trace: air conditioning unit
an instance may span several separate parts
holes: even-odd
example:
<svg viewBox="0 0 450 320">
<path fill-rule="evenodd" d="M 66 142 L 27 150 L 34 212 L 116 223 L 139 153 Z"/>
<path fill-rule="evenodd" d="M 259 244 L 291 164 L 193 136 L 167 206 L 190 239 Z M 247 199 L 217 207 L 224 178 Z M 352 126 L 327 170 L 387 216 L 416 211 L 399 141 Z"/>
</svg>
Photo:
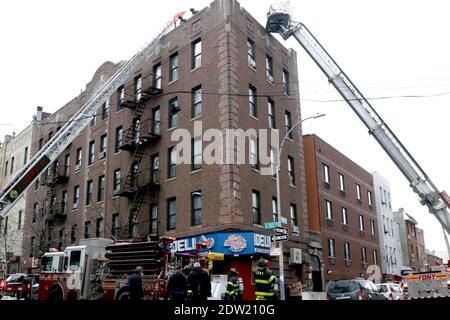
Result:
<svg viewBox="0 0 450 320">
<path fill-rule="evenodd" d="M 106 151 L 102 151 L 104 152 L 100 152 L 99 155 L 99 159 L 103 159 L 106 158 Z"/>
<path fill-rule="evenodd" d="M 120 189 L 117 189 L 113 190 L 113 196 L 118 196 L 120 193 Z"/>
<path fill-rule="evenodd" d="M 298 236 L 299 232 L 299 227 L 297 226 L 292 226 L 292 232 L 293 234 L 297 234 Z"/>
<path fill-rule="evenodd" d="M 78 209 L 78 203 L 74 203 L 73 205 L 73 209 Z"/>
<path fill-rule="evenodd" d="M 267 75 L 267 81 L 271 83 L 272 85 L 274 82 L 273 76 L 269 75 Z"/>
<path fill-rule="evenodd" d="M 256 69 L 256 62 L 254 61 L 249 61 L 248 64 L 249 66 L 255 69 Z"/>
<path fill-rule="evenodd" d="M 292 264 L 302 264 L 302 250 L 298 248 L 291 248 L 290 251 L 289 263 Z"/>
<path fill-rule="evenodd" d="M 79 171 L 81 167 L 81 164 L 79 164 L 75 166 L 75 171 Z"/>
</svg>

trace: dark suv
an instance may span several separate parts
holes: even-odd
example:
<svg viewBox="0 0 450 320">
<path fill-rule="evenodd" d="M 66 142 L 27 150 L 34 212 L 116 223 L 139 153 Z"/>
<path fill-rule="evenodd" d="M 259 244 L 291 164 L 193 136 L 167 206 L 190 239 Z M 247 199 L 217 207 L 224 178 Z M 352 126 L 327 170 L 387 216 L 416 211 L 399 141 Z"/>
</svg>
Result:
<svg viewBox="0 0 450 320">
<path fill-rule="evenodd" d="M 338 280 L 330 282 L 327 288 L 327 299 L 330 300 L 387 300 L 385 296 L 381 293 L 379 291 L 373 282 L 367 280 L 361 279 L 352 279 L 350 280 Z"/>
</svg>

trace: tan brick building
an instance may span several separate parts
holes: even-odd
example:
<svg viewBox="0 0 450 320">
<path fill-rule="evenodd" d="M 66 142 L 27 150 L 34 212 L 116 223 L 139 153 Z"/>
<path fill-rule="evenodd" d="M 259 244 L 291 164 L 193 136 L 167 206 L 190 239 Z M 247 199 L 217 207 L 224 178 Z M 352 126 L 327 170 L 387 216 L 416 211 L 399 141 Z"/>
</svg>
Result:
<svg viewBox="0 0 450 320">
<path fill-rule="evenodd" d="M 264 229 L 263 224 L 274 220 L 275 180 L 272 176 L 262 175 L 259 166 L 231 164 L 199 164 L 200 144 L 204 151 L 209 142 L 200 143 L 194 133 L 194 123 L 201 120 L 203 133 L 209 129 L 217 129 L 224 134 L 227 129 L 279 129 L 281 137 L 301 118 L 298 96 L 297 60 L 295 51 L 286 49 L 234 0 L 216 0 L 163 38 L 157 47 L 117 93 L 98 111 L 96 119 L 72 143 L 45 176 L 41 178 L 41 185 L 29 192 L 27 200 L 27 223 L 31 227 L 24 240 L 25 246 L 33 246 L 35 257 L 52 246 L 62 248 L 85 237 L 130 238 L 169 235 L 178 237 L 174 248 L 180 252 L 190 252 L 194 243 L 202 237 L 210 242 L 209 250 L 225 253 L 225 261 L 215 263 L 213 272 L 226 273 L 231 266 L 237 267 L 244 279 L 248 299 L 252 296 L 251 272 L 259 256 L 269 257 L 271 231 Z M 285 145 L 282 160 L 281 186 L 283 215 L 288 218 L 289 240 L 285 246 L 285 269 L 287 282 L 301 279 L 305 283 L 311 270 L 319 271 L 310 262 L 309 235 L 302 133 L 297 129 Z M 46 114 L 34 135 L 32 155 L 118 68 L 119 64 L 106 62 L 97 71 L 84 92 L 52 115 Z M 175 163 L 176 143 L 170 140 L 177 127 L 191 132 L 194 159 L 197 165 Z M 301 260 L 289 259 L 291 248 L 301 250 Z M 247 149 L 252 150 L 252 138 L 246 141 Z M 277 272 L 277 264 L 272 262 L 272 269 Z"/>
</svg>

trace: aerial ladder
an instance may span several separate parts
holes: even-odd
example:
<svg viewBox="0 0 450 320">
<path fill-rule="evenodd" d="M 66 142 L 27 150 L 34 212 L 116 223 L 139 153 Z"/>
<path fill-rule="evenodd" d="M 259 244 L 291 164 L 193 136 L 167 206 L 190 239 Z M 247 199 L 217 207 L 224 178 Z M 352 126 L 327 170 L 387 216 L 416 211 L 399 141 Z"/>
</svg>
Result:
<svg viewBox="0 0 450 320">
<path fill-rule="evenodd" d="M 450 257 L 450 248 L 446 233 L 450 234 L 450 219 L 447 209 L 450 205 L 450 196 L 444 191 L 440 191 L 376 111 L 344 72 L 303 23 L 292 21 L 288 2 L 270 6 L 266 28 L 268 32 L 277 33 L 285 40 L 293 36 L 305 50 L 327 77 L 329 81 L 335 88 L 367 127 L 370 135 L 374 137 L 404 175 L 415 193 L 419 196 L 421 204 L 427 206 L 430 213 L 434 215 L 441 225 L 443 229 L 448 252 Z"/>
<path fill-rule="evenodd" d="M 180 11 L 171 20 L 167 22 L 162 31 L 151 41 L 147 44 L 129 60 L 123 63 L 112 77 L 106 81 L 99 91 L 90 97 L 86 103 L 74 114 L 70 120 L 66 122 L 56 134 L 40 149 L 0 192 L 0 219 L 4 218 L 8 212 L 20 198 L 28 188 L 58 157 L 82 131 L 96 114 L 99 107 L 121 86 L 127 81 L 129 77 L 140 63 L 144 61 L 145 57 L 155 49 L 161 39 L 180 23 L 186 22 L 185 18 L 187 11 Z M 197 11 L 189 9 L 193 14 Z"/>
</svg>

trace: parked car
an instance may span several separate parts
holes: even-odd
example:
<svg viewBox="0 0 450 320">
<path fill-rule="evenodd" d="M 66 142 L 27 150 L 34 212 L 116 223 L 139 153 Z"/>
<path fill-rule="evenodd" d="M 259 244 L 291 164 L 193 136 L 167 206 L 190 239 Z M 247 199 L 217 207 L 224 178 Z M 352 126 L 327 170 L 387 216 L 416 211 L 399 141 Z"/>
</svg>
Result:
<svg viewBox="0 0 450 320">
<path fill-rule="evenodd" d="M 378 284 L 376 285 L 380 292 L 389 300 L 402 300 L 403 298 L 403 290 L 401 286 L 397 284 L 393 283 L 381 283 L 383 284 Z"/>
<path fill-rule="evenodd" d="M 32 287 L 35 283 L 39 281 L 39 275 L 29 275 L 22 273 L 17 273 L 9 276 L 6 280 L 6 284 L 4 292 L 4 295 L 17 298 L 17 300 L 23 299 L 27 299 L 27 300 L 31 298 Z"/>
<path fill-rule="evenodd" d="M 4 278 L 0 277 L 0 299 L 4 298 L 3 297 L 3 294 L 6 286 L 6 282 Z"/>
<path fill-rule="evenodd" d="M 379 291 L 374 283 L 370 281 L 362 279 L 356 278 L 358 279 L 340 280 L 332 281 L 328 284 L 327 291 L 327 299 L 330 300 L 387 300 L 387 298 Z"/>
</svg>

